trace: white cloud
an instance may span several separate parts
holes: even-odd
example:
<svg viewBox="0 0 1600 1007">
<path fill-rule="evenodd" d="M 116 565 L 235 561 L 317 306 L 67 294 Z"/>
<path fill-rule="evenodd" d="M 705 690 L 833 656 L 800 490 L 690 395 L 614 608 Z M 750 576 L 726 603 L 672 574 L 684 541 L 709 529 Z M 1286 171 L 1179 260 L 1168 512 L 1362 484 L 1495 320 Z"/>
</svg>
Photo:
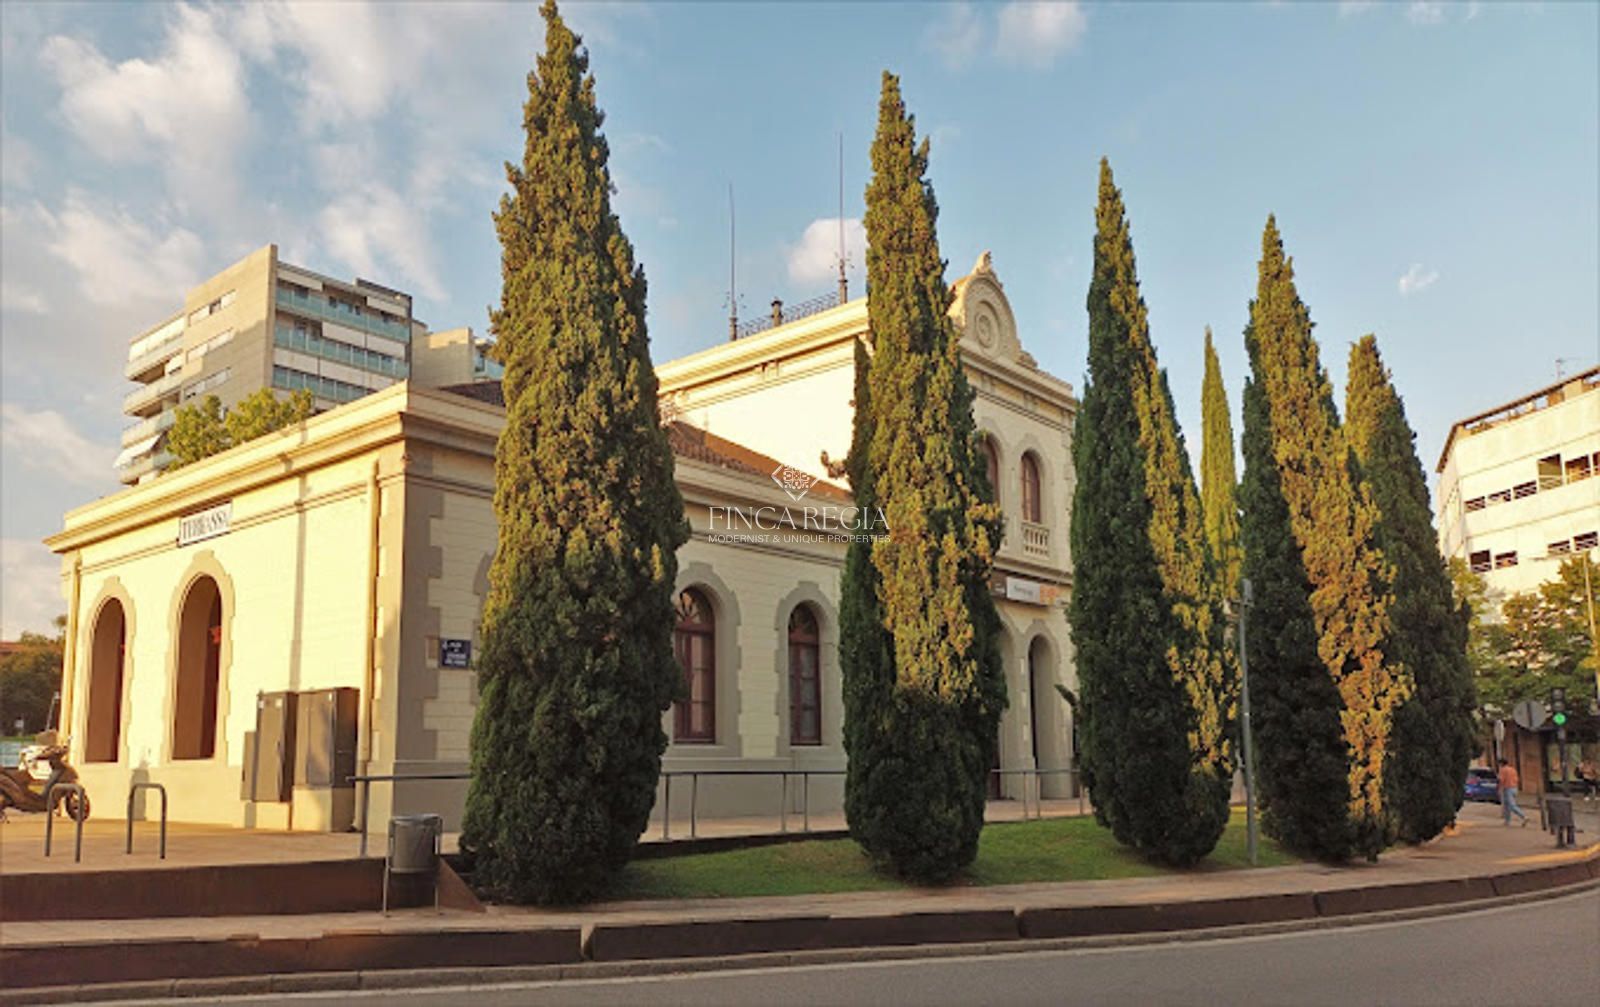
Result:
<svg viewBox="0 0 1600 1007">
<path fill-rule="evenodd" d="M 45 40 L 39 58 L 61 86 L 61 112 L 74 134 L 97 155 L 112 162 L 155 161 L 168 173 L 173 199 L 181 205 L 196 203 L 199 210 L 216 210 L 233 203 L 237 182 L 234 160 L 250 131 L 244 67 L 234 46 L 228 41 L 223 12 L 179 6 L 168 23 L 161 53 L 150 59 L 132 58 L 113 64 L 92 43 L 58 34 Z"/>
<path fill-rule="evenodd" d="M 114 453 L 80 434 L 66 417 L 53 410 L 30 411 L 14 402 L 0 403 L 0 445 L 12 458 L 33 469 L 49 472 L 76 486 L 103 487 L 112 482 Z"/>
<path fill-rule="evenodd" d="M 788 274 L 791 281 L 800 284 L 818 284 L 837 278 L 839 242 L 839 218 L 822 218 L 813 221 L 807 226 L 800 240 L 788 249 Z M 866 235 L 862 221 L 858 218 L 847 218 L 844 222 L 845 241 L 847 258 L 857 267 L 865 261 Z"/>
<path fill-rule="evenodd" d="M 1426 289 L 1432 285 L 1438 280 L 1440 275 L 1437 270 L 1424 270 L 1422 263 L 1415 263 L 1398 279 L 1398 291 L 1403 297 Z"/>
<path fill-rule="evenodd" d="M 928 26 L 923 33 L 923 45 L 937 54 L 948 69 L 960 69 L 970 63 L 982 48 L 987 32 L 982 18 L 970 3 L 957 3 L 946 7 L 944 16 Z"/>
<path fill-rule="evenodd" d="M 1376 0 L 1341 0 L 1338 4 L 1338 14 L 1342 19 L 1359 15 L 1376 6 Z"/>
<path fill-rule="evenodd" d="M 283 74 L 302 91 L 301 124 L 304 128 L 374 118 L 387 110 L 403 89 L 428 85 L 416 72 L 438 35 L 430 28 L 444 12 L 421 12 L 426 16 L 406 16 L 404 12 L 388 13 L 369 3 L 273 3 L 245 12 L 240 39 L 255 58 L 266 61 L 284 58 Z"/>
<path fill-rule="evenodd" d="M 0 128 L 0 186 L 7 190 L 27 189 L 32 183 L 38 163 L 38 157 L 31 144 L 8 130 Z"/>
<path fill-rule="evenodd" d="M 53 635 L 52 619 L 66 611 L 67 605 L 62 593 L 60 560 L 40 542 L 17 538 L 4 538 L 0 543 L 0 636 L 14 640 L 25 630 Z"/>
<path fill-rule="evenodd" d="M 155 302 L 170 304 L 181 298 L 181 293 L 203 276 L 206 262 L 202 240 L 194 232 L 182 227 L 156 229 L 136 219 L 122 208 L 97 206 L 81 193 L 70 191 L 60 212 L 53 214 L 36 203 L 30 216 L 42 228 L 47 250 L 77 271 L 79 292 L 88 300 L 100 305 L 119 306 Z"/>
<path fill-rule="evenodd" d="M 13 311 L 37 315 L 44 315 L 48 313 L 48 305 L 42 296 L 33 290 L 9 280 L 0 280 L 0 311 L 8 312 Z"/>
<path fill-rule="evenodd" d="M 1418 0 L 1407 7 L 1407 17 L 1413 24 L 1424 25 L 1434 25 L 1443 22 L 1445 14 L 1444 4 L 1438 0 Z"/>
<path fill-rule="evenodd" d="M 1003 58 L 1035 67 L 1047 67 L 1058 55 L 1074 46 L 1087 30 L 1087 17 L 1078 2 L 1011 2 L 999 12 L 996 52 Z"/>
<path fill-rule="evenodd" d="M 441 301 L 448 296 L 439 274 L 423 208 L 385 184 L 373 183 L 338 196 L 323 209 L 318 218 L 320 235 L 329 252 L 365 276 L 379 278 L 397 273 L 426 297 Z"/>
</svg>

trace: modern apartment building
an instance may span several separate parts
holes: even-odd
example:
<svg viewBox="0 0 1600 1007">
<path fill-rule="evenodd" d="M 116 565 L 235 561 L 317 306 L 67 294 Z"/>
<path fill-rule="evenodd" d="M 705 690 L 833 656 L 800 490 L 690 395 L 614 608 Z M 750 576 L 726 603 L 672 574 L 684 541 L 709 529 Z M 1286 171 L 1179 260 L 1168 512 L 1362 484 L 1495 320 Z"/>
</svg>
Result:
<svg viewBox="0 0 1600 1007">
<path fill-rule="evenodd" d="M 1531 590 L 1555 575 L 1558 560 L 1571 553 L 1595 548 L 1600 542 L 1600 367 L 1594 367 L 1507 403 L 1459 421 L 1450 430 L 1438 464 L 1438 526 L 1441 551 L 1448 557 L 1461 557 L 1497 591 L 1507 594 Z"/>
<path fill-rule="evenodd" d="M 124 374 L 138 385 L 124 400 L 124 412 L 136 421 L 124 430 L 116 466 L 123 483 L 135 483 L 156 476 L 171 461 L 162 446 L 179 407 L 208 394 L 216 394 L 226 408 L 259 389 L 268 387 L 287 392 L 309 387 L 320 412 L 406 379 L 411 371 L 413 339 L 427 332 L 413 317 L 410 295 L 363 280 L 341 281 L 280 261 L 275 244 L 256 251 L 190 290 L 180 311 L 131 341 Z"/>
</svg>

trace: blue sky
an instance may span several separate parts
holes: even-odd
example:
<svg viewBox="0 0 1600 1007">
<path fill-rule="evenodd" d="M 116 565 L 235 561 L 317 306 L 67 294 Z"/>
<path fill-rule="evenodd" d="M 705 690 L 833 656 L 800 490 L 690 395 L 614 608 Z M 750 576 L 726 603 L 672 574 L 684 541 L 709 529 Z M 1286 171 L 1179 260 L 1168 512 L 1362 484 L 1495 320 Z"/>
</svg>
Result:
<svg viewBox="0 0 1600 1007">
<path fill-rule="evenodd" d="M 612 147 L 618 209 L 650 281 L 650 326 L 658 362 L 726 337 L 727 185 L 738 201 L 741 314 L 831 291 L 832 229 L 815 223 L 837 218 L 837 134 L 844 133 L 846 219 L 859 220 L 881 70 L 897 71 L 921 131 L 931 134 L 942 247 L 954 279 L 988 248 L 1014 306 L 1025 346 L 1045 368 L 1079 385 L 1085 360 L 1085 308 L 1097 159 L 1109 157 L 1125 195 L 1155 340 L 1186 430 L 1197 437 L 1201 332 L 1212 325 L 1236 409 L 1246 363 L 1241 340 L 1265 215 L 1276 212 L 1336 384 L 1351 340 L 1375 331 L 1403 393 L 1429 472 L 1451 421 L 1554 380 L 1558 357 L 1571 373 L 1599 355 L 1600 24 L 1595 4 L 683 4 L 567 5 L 589 47 Z M 112 490 L 127 339 L 176 308 L 184 287 L 272 240 L 292 262 L 412 290 L 430 325 L 486 327 L 486 306 L 498 298 L 499 254 L 489 215 L 502 188 L 501 161 L 520 155 L 520 101 L 542 33 L 535 4 L 81 5 L 0 5 L 0 281 L 0 462 L 4 573 L 0 634 L 45 625 L 57 610 L 54 561 L 37 540 L 59 527 L 62 511 Z"/>
</svg>

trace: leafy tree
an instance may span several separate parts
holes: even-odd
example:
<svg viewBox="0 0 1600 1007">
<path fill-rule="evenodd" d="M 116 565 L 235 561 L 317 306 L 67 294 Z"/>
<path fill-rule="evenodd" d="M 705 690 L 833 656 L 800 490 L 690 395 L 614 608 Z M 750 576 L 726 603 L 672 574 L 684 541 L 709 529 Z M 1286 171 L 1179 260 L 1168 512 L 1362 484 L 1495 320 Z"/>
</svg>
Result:
<svg viewBox="0 0 1600 1007">
<path fill-rule="evenodd" d="M 1466 560 L 1458 556 L 1448 559 L 1446 566 L 1452 585 L 1452 596 L 1456 607 L 1467 614 L 1467 661 L 1476 686 L 1475 690 L 1481 707 L 1509 717 L 1510 707 L 1499 708 L 1483 690 L 1498 665 L 1499 642 L 1494 639 L 1495 622 L 1504 599 L 1502 592 L 1490 588 L 1484 578 L 1471 570 Z"/>
<path fill-rule="evenodd" d="M 1474 651 L 1484 656 L 1477 665 L 1477 688 L 1483 704 L 1507 717 L 1517 702 L 1531 698 L 1545 703 L 1552 687 L 1565 688 L 1570 709 L 1583 709 L 1596 694 L 1595 655 L 1590 635 L 1583 566 L 1588 561 L 1593 604 L 1600 610 L 1600 564 L 1576 554 L 1563 561 L 1553 579 L 1541 583 L 1537 590 L 1510 595 L 1501 603 L 1498 621 L 1487 621 L 1481 626 L 1482 642 Z"/>
<path fill-rule="evenodd" d="M 1467 654 L 1468 611 L 1455 604 L 1451 582 L 1433 528 L 1426 478 L 1415 450 L 1415 437 L 1373 336 L 1367 335 L 1352 347 L 1347 377 L 1345 427 L 1378 511 L 1377 541 L 1392 568 L 1392 605 L 1385 651 L 1392 663 L 1408 670 L 1415 689 L 1395 714 L 1389 747 L 1386 800 L 1392 805 L 1400 839 L 1417 844 L 1437 835 L 1454 820 L 1463 799 L 1462 780 L 1477 748 L 1474 714 L 1477 702 Z"/>
<path fill-rule="evenodd" d="M 271 389 L 258 389 L 224 412 L 217 396 L 209 394 L 197 404 L 178 408 L 165 448 L 174 458 L 168 469 L 175 469 L 300 422 L 311 416 L 314 410 L 313 396 L 308 389 L 297 390 L 280 400 Z"/>
<path fill-rule="evenodd" d="M 998 651 L 998 619 L 988 582 L 1001 527 L 971 414 L 973 395 L 962 366 L 935 229 L 937 206 L 927 175 L 928 141 L 917 142 L 894 75 L 885 72 L 872 156 L 873 176 L 867 190 L 869 321 L 873 342 L 864 402 L 858 400 L 851 463 L 857 497 L 882 510 L 887 530 L 871 544 L 869 572 L 859 549 L 852 552 L 843 587 L 850 637 L 841 649 L 849 701 L 847 807 L 851 832 L 867 851 L 903 875 L 920 880 L 947 879 L 975 857 L 1005 689 Z"/>
<path fill-rule="evenodd" d="M 672 642 L 677 550 L 689 537 L 668 443 L 659 421 L 656 384 L 645 327 L 646 280 L 610 204 L 611 176 L 587 53 L 549 0 L 542 6 L 547 46 L 528 78 L 523 163 L 506 166 L 511 189 L 494 216 L 503 251 L 502 299 L 491 320 L 505 359 L 506 423 L 497 445 L 495 509 L 500 535 L 482 621 L 483 644 L 462 845 L 473 866 L 475 883 L 503 900 L 563 903 L 595 898 L 631 854 L 650 814 L 666 739 L 660 720 L 684 686 Z"/>
<path fill-rule="evenodd" d="M 1295 289 L 1293 269 L 1272 217 L 1264 229 L 1257 293 L 1245 334 L 1252 372 L 1245 389 L 1241 536 L 1244 549 L 1243 575 L 1252 581 L 1255 595 L 1247 638 L 1254 699 L 1253 721 L 1259 745 L 1261 796 L 1266 827 L 1289 847 L 1332 861 L 1359 854 L 1373 860 L 1393 838 L 1392 821 L 1384 806 L 1384 759 L 1393 713 L 1409 692 L 1405 676 L 1386 662 L 1381 646 L 1388 629 L 1387 570 L 1374 540 L 1377 510 L 1356 472 L 1312 334 L 1310 315 Z"/>
<path fill-rule="evenodd" d="M 17 649 L 0 658 L 0 736 L 12 733 L 18 720 L 23 722 L 22 734 L 33 733 L 46 729 L 53 698 L 61 687 L 63 663 L 63 636 L 52 637 L 24 630 L 20 635 Z M 58 630 L 64 623 L 64 617 L 57 620 Z"/>
<path fill-rule="evenodd" d="M 230 446 L 225 430 L 225 420 L 220 400 L 216 395 L 207 395 L 199 403 L 180 407 L 176 412 L 172 426 L 167 435 L 165 449 L 172 457 L 168 472 L 224 451 Z"/>
<path fill-rule="evenodd" d="M 1217 564 L 1217 573 L 1224 596 L 1231 599 L 1238 596 L 1242 551 L 1239 541 L 1239 519 L 1233 433 L 1227 396 L 1209 325 L 1205 331 L 1204 353 L 1205 367 L 1202 391 L 1202 426 L 1201 493 L 1204 510 L 1206 537 Z"/>
<path fill-rule="evenodd" d="M 1081 762 L 1099 820 L 1120 840 L 1164 862 L 1190 865 L 1212 850 L 1227 821 L 1233 759 L 1234 680 L 1223 654 L 1221 592 L 1206 543 L 1203 515 L 1163 371 L 1159 369 L 1149 334 L 1122 197 L 1102 159 L 1092 281 L 1088 296 L 1090 374 L 1082 398 L 1074 441 L 1077 482 L 1071 523 L 1075 576 L 1071 615 L 1081 699 L 1078 706 Z"/>
</svg>

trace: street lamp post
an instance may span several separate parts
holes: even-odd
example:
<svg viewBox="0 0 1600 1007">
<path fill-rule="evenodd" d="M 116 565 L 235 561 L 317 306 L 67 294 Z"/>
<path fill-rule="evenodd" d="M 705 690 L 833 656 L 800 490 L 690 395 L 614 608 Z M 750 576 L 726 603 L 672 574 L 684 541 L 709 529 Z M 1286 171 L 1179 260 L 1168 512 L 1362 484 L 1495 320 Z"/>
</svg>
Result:
<svg viewBox="0 0 1600 1007">
<path fill-rule="evenodd" d="M 1246 578 L 1241 580 L 1241 595 L 1239 607 L 1239 620 L 1238 647 L 1241 670 L 1241 729 L 1247 817 L 1247 854 L 1252 867 L 1258 864 L 1257 842 L 1257 831 L 1252 729 L 1249 696 L 1249 683 L 1246 638 L 1247 613 L 1252 604 L 1252 586 L 1250 580 Z"/>
</svg>

